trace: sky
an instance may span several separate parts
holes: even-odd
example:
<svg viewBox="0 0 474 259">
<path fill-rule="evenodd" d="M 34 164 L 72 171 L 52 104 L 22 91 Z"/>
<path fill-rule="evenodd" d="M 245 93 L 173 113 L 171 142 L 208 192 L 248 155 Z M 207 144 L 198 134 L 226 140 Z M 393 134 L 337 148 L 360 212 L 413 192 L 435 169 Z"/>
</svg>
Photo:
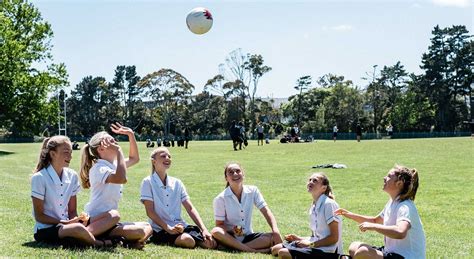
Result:
<svg viewBox="0 0 474 259">
<path fill-rule="evenodd" d="M 263 56 L 265 64 L 273 69 L 261 78 L 257 92 L 259 97 L 282 98 L 296 94 L 294 87 L 299 77 L 310 75 L 314 80 L 329 73 L 343 76 L 361 88 L 365 87 L 375 68 L 376 73 L 384 66 L 391 66 L 400 61 L 407 71 L 420 74 L 421 57 L 428 49 L 434 26 L 446 27 L 454 25 L 465 25 L 473 35 L 474 13 L 472 0 L 316 0 L 312 1 L 284 0 L 249 0 L 175 1 L 145 0 L 71 0 L 67 1 L 51 0 L 32 0 L 33 4 L 39 9 L 44 19 L 52 25 L 54 36 L 52 42 L 53 63 L 65 63 L 69 74 L 69 90 L 73 88 L 86 76 L 102 76 L 111 82 L 117 65 L 135 65 L 139 76 L 143 77 L 162 68 L 170 68 L 182 74 L 195 86 L 194 94 L 201 92 L 206 81 L 219 73 L 219 67 L 233 50 L 240 48 L 243 53 L 259 54 Z M 214 19 L 213 27 L 208 33 L 201 35 L 191 34 L 186 25 L 186 16 L 194 7 L 204 7 L 210 10 Z"/>
</svg>

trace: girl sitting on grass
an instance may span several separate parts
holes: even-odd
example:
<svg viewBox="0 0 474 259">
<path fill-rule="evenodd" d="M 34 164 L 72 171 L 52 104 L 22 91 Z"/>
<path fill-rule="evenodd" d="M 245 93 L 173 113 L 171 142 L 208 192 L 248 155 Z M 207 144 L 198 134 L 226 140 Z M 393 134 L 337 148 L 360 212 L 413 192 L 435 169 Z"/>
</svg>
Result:
<svg viewBox="0 0 474 259">
<path fill-rule="evenodd" d="M 77 216 L 77 200 L 76 196 L 80 189 L 79 180 L 76 172 L 68 167 L 72 158 L 72 146 L 69 138 L 62 136 L 55 136 L 53 137 L 44 139 L 41 150 L 39 160 L 31 180 L 31 193 L 33 205 L 33 214 L 36 221 L 34 232 L 34 237 L 36 241 L 50 243 L 54 244 L 96 246 L 96 247 L 111 246 L 112 244 L 111 240 L 99 240 L 94 237 L 94 234 L 100 234 L 101 229 L 106 229 L 115 225 L 118 221 L 118 217 L 108 214 L 99 214 L 87 228 L 86 226 L 89 219 L 86 215 Z"/>
<path fill-rule="evenodd" d="M 149 221 L 153 229 L 153 234 L 150 240 L 156 244 L 166 244 L 186 248 L 193 248 L 197 245 L 204 248 L 214 249 L 217 245 L 202 220 L 198 212 L 193 205 L 184 185 L 179 179 L 169 176 L 167 171 L 171 166 L 171 156 L 169 150 L 164 147 L 160 147 L 151 152 L 152 175 L 143 179 L 141 186 L 141 200 L 144 204 Z M 181 205 L 182 204 L 191 218 L 197 226 L 189 225 L 181 218 Z"/>
<path fill-rule="evenodd" d="M 335 214 L 344 216 L 359 223 L 359 229 L 363 232 L 368 231 L 376 231 L 384 236 L 384 246 L 379 248 L 359 242 L 354 242 L 350 245 L 349 250 L 350 255 L 354 258 L 414 258 L 426 258 L 425 236 L 421 220 L 414 202 L 419 182 L 417 170 L 408 168 L 403 166 L 395 166 L 384 178 L 383 190 L 391 197 L 385 207 L 378 216 L 364 216 L 353 213 L 341 208 L 336 210 Z"/>
<path fill-rule="evenodd" d="M 228 163 L 225 168 L 224 175 L 227 182 L 227 186 L 225 190 L 218 195 L 214 200 L 214 213 L 216 222 L 216 226 L 212 231 L 213 237 L 222 245 L 234 249 L 247 252 L 252 252 L 269 253 L 272 246 L 281 243 L 282 241 L 276 220 L 271 212 L 257 187 L 243 184 L 245 174 L 239 163 Z M 252 216 L 253 206 L 255 206 L 261 211 L 272 230 L 272 233 L 263 233 L 253 232 L 252 225 Z"/>
<path fill-rule="evenodd" d="M 111 130 L 117 134 L 127 135 L 130 143 L 129 158 L 125 159 L 121 148 L 112 136 L 104 131 L 95 134 L 83 148 L 82 154 L 81 171 L 80 175 L 83 188 L 91 188 L 90 200 L 85 209 L 92 219 L 104 213 L 114 214 L 117 213 L 118 205 L 122 195 L 122 185 L 127 182 L 126 172 L 127 168 L 135 164 L 139 161 L 138 147 L 135 139 L 134 132 L 129 128 L 116 123 L 111 125 Z M 152 232 L 150 225 L 145 222 L 136 222 L 132 223 L 120 223 L 110 228 L 101 235 L 113 238 L 123 238 L 127 247 L 140 249 L 144 247 L 146 241 Z"/>
<path fill-rule="evenodd" d="M 334 211 L 340 207 L 335 201 L 327 176 L 322 173 L 315 173 L 308 179 L 307 190 L 312 196 L 313 202 L 309 210 L 310 226 L 312 233 L 311 237 L 301 237 L 294 234 L 286 235 L 285 238 L 290 243 L 286 244 L 278 244 L 272 248 L 272 254 L 281 258 L 338 258 L 343 249 L 342 242 L 342 220 L 340 216 L 335 216 Z"/>
</svg>

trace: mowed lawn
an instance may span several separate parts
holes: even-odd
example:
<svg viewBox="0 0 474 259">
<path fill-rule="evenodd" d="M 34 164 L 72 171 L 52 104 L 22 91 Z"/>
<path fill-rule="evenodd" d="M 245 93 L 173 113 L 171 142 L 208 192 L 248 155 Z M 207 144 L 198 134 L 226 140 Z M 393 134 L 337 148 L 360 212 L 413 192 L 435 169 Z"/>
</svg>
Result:
<svg viewBox="0 0 474 259">
<path fill-rule="evenodd" d="M 398 164 L 418 168 L 420 176 L 420 184 L 415 202 L 420 213 L 426 235 L 428 258 L 474 258 L 473 220 L 474 138 L 441 138 L 429 139 L 352 141 L 318 141 L 313 143 L 283 144 L 272 141 L 270 145 L 259 146 L 252 140 L 246 150 L 234 152 L 229 141 L 192 141 L 188 150 L 176 147 L 170 149 L 173 161 L 170 175 L 180 178 L 185 184 L 193 202 L 208 228 L 212 229 L 214 224 L 212 202 L 214 197 L 225 188 L 223 168 L 227 161 L 240 161 L 246 172 L 246 184 L 257 185 L 274 214 L 282 234 L 295 233 L 299 235 L 310 235 L 307 212 L 312 199 L 306 191 L 306 180 L 311 172 L 323 171 L 328 175 L 339 206 L 360 214 L 375 215 L 381 211 L 389 197 L 382 191 L 383 179 L 389 169 Z M 191 250 L 148 244 L 143 251 L 120 248 L 105 250 L 86 249 L 82 250 L 73 250 L 35 244 L 33 237 L 33 221 L 30 191 L 30 176 L 38 158 L 40 143 L 28 144 L 0 144 L 0 256 L 57 257 L 102 256 L 151 257 L 268 257 L 272 256 L 199 249 Z M 144 143 L 139 143 L 141 162 L 128 170 L 128 182 L 124 188 L 124 194 L 119 210 L 123 221 L 147 221 L 143 205 L 139 202 L 140 182 L 151 172 L 149 158 L 150 149 L 146 149 Z M 345 219 L 343 223 L 343 237 L 345 254 L 350 243 L 357 240 L 377 245 L 383 245 L 383 237 L 375 232 L 360 233 L 355 222 Z M 262 215 L 255 208 L 253 225 L 255 231 L 266 232 L 270 230 Z M 347 165 L 348 169 L 312 169 L 313 164 L 342 163 Z M 82 211 L 89 197 L 89 190 L 82 190 L 78 196 L 78 212 Z M 80 151 L 74 151 L 71 167 L 79 171 Z M 128 142 L 121 142 L 122 147 L 128 154 Z M 192 223 L 186 214 L 187 223 Z"/>
</svg>

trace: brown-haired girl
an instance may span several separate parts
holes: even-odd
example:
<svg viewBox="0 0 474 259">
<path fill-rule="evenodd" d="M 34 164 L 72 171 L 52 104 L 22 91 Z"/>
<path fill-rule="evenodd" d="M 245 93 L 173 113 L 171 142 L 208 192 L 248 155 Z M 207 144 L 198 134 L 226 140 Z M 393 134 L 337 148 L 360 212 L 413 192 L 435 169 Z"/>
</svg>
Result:
<svg viewBox="0 0 474 259">
<path fill-rule="evenodd" d="M 106 246 L 112 245 L 111 240 L 99 240 L 94 237 L 94 224 L 86 228 L 87 217 L 78 217 L 77 212 L 77 200 L 76 195 L 80 189 L 79 181 L 76 172 L 68 167 L 72 157 L 72 146 L 69 138 L 62 136 L 52 136 L 54 137 L 44 139 L 41 150 L 39 160 L 31 180 L 33 212 L 36 222 L 34 232 L 34 236 L 35 240 L 49 243 L 75 245 L 69 242 L 64 242 L 65 238 L 71 238 L 78 241 L 78 243 L 83 245 Z M 97 222 L 101 225 L 110 227 L 116 224 L 119 220 L 105 215 L 99 215 Z"/>
<path fill-rule="evenodd" d="M 391 197 L 380 214 L 374 217 L 355 214 L 344 209 L 339 209 L 334 213 L 337 215 L 342 215 L 359 223 L 359 229 L 363 232 L 368 230 L 377 232 L 384 235 L 384 246 L 379 248 L 359 242 L 354 242 L 350 245 L 349 250 L 350 255 L 354 258 L 426 258 L 425 236 L 421 220 L 414 202 L 419 182 L 417 170 L 408 168 L 404 166 L 394 166 L 384 178 L 383 190 Z"/>
<path fill-rule="evenodd" d="M 216 226 L 211 232 L 213 236 L 220 244 L 230 248 L 248 252 L 256 252 L 269 253 L 272 246 L 281 243 L 282 241 L 276 220 L 266 203 L 257 187 L 243 184 L 245 174 L 240 164 L 232 162 L 227 164 L 224 171 L 224 175 L 227 182 L 227 186 L 225 190 L 218 195 L 214 200 L 214 211 Z M 263 233 L 253 232 L 252 225 L 252 216 L 253 206 L 256 206 L 264 216 L 272 231 L 271 233 Z"/>
<path fill-rule="evenodd" d="M 168 170 L 171 166 L 172 162 L 171 156 L 169 150 L 165 147 L 160 147 L 151 152 L 152 174 L 143 179 L 141 187 L 141 200 L 144 204 L 149 221 L 153 229 L 153 234 L 150 240 L 156 244 L 165 244 L 188 248 L 193 248 L 197 246 L 209 249 L 215 248 L 217 245 L 202 220 L 198 212 L 191 202 L 190 198 L 183 183 L 178 179 L 168 175 Z M 197 226 L 189 225 L 185 222 L 181 215 L 181 204 L 185 208 L 188 214 Z"/>
<path fill-rule="evenodd" d="M 342 243 L 342 221 L 340 216 L 335 216 L 334 213 L 340 206 L 335 202 L 329 180 L 326 175 L 322 173 L 313 173 L 308 180 L 306 187 L 308 192 L 312 195 L 313 201 L 309 211 L 310 226 L 312 233 L 311 237 L 303 237 L 293 234 L 286 235 L 285 238 L 290 243 L 286 244 L 278 244 L 272 248 L 272 254 L 281 258 L 338 258 L 341 253 L 343 248 Z"/>
<path fill-rule="evenodd" d="M 122 184 L 127 182 L 126 172 L 127 168 L 135 164 L 139 161 L 139 156 L 138 149 L 133 130 L 117 123 L 111 125 L 111 129 L 114 133 L 128 136 L 130 144 L 129 157 L 125 159 L 121 148 L 112 136 L 104 131 L 95 134 L 83 148 L 82 152 L 81 171 L 80 175 L 83 188 L 91 188 L 91 193 L 90 200 L 85 209 L 90 216 L 93 224 L 95 217 L 104 213 L 117 213 L 119 201 L 122 195 Z M 134 223 L 120 223 L 107 230 L 103 235 L 111 237 L 123 237 L 129 247 L 142 249 L 152 230 L 149 224 L 145 222 L 136 222 Z"/>
</svg>

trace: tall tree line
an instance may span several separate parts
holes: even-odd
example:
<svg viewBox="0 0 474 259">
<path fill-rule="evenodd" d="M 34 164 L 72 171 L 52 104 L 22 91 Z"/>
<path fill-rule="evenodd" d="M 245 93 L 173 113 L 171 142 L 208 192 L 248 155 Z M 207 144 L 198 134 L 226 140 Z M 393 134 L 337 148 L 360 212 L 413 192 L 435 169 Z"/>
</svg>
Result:
<svg viewBox="0 0 474 259">
<path fill-rule="evenodd" d="M 43 20 L 38 10 L 25 0 L 7 0 L 1 2 L 0 23 L 0 129 L 12 136 L 25 137 L 42 134 L 46 129 L 57 132 L 59 106 L 66 103 L 68 134 L 87 137 L 97 131 L 107 129 L 111 122 L 120 121 L 144 136 L 178 135 L 185 126 L 197 135 L 226 135 L 231 121 L 243 121 L 250 134 L 254 132 L 255 125 L 260 121 L 265 122 L 267 132 L 278 134 L 284 133 L 289 125 L 298 124 L 304 132 L 329 132 L 334 124 L 343 132 L 353 131 L 358 122 L 367 132 L 381 132 L 389 124 L 394 125 L 396 131 L 459 131 L 468 129 L 467 122 L 472 119 L 474 52 L 474 41 L 464 25 L 456 25 L 446 28 L 434 27 L 428 48 L 421 58 L 421 75 L 408 72 L 400 61 L 392 65 L 374 66 L 373 74 L 365 86 L 357 86 L 343 76 L 329 73 L 314 80 L 311 75 L 303 75 L 287 88 L 295 88 L 295 94 L 288 98 L 288 102 L 276 108 L 273 100 L 265 100 L 258 97 L 257 92 L 261 78 L 271 75 L 272 67 L 266 64 L 263 55 L 243 52 L 240 48 L 232 51 L 219 66 L 219 73 L 210 77 L 200 93 L 193 94 L 195 87 L 185 76 L 170 68 L 162 68 L 141 77 L 137 74 L 135 65 L 118 65 L 111 81 L 99 75 L 84 77 L 66 97 L 57 90 L 68 86 L 68 77 L 65 65 L 52 62 L 50 42 L 53 36 L 50 24 Z M 40 69 L 34 66 L 40 62 L 46 63 L 46 68 Z"/>
</svg>

